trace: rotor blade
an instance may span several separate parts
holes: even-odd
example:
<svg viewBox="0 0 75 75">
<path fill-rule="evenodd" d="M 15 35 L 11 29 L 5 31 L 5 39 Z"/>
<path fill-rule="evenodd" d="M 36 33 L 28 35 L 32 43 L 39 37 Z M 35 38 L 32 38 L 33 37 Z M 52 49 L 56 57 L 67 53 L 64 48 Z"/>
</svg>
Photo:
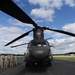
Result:
<svg viewBox="0 0 75 75">
<path fill-rule="evenodd" d="M 5 45 L 6 46 L 7 46 L 12 43 L 26 36 L 32 31 L 34 30 L 30 30 L 29 32 L 23 34 L 10 42 Z"/>
<path fill-rule="evenodd" d="M 50 47 L 54 47 L 53 44 L 49 43 Z"/>
<path fill-rule="evenodd" d="M 29 43 L 23 43 L 25 44 L 14 45 L 16 46 L 11 46 L 11 48 L 18 47 L 18 46 L 27 45 Z"/>
<path fill-rule="evenodd" d="M 22 22 L 26 23 L 33 24 L 34 27 L 38 27 L 36 23 L 22 10 L 11 0 L 0 0 L 0 10 L 15 18 L 21 21 Z"/>
<path fill-rule="evenodd" d="M 50 45 L 50 47 L 55 47 L 52 45 Z"/>
<path fill-rule="evenodd" d="M 53 29 L 48 28 L 44 27 L 43 26 L 44 31 L 46 29 L 52 31 L 64 34 L 75 37 L 75 34 L 73 33 L 68 32 L 66 31 Z"/>
<path fill-rule="evenodd" d="M 44 39 L 46 40 L 54 38 L 53 37 L 49 38 Z"/>
</svg>

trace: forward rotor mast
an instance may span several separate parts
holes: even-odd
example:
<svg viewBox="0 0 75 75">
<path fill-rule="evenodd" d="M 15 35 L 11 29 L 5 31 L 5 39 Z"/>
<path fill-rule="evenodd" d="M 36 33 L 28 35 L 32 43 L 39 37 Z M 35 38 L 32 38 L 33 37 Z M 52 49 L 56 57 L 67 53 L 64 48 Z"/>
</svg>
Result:
<svg viewBox="0 0 75 75">
<path fill-rule="evenodd" d="M 34 29 L 33 30 L 33 36 L 35 41 L 38 42 L 42 42 L 44 39 L 44 32 L 43 34 L 44 30 L 41 28 L 36 28 Z"/>
</svg>

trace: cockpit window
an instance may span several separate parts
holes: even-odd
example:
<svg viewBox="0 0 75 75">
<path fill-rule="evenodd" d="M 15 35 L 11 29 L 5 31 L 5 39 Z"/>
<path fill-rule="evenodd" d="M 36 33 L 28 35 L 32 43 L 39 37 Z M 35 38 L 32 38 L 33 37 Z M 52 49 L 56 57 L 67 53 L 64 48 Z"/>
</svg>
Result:
<svg viewBox="0 0 75 75">
<path fill-rule="evenodd" d="M 35 41 L 31 41 L 29 45 L 29 47 L 34 46 L 36 46 L 36 42 Z"/>
<path fill-rule="evenodd" d="M 45 41 L 41 44 L 46 45 L 47 45 L 47 42 Z"/>
<path fill-rule="evenodd" d="M 29 45 L 29 47 L 34 46 L 48 46 L 48 42 L 47 41 L 39 42 L 31 41 Z"/>
</svg>

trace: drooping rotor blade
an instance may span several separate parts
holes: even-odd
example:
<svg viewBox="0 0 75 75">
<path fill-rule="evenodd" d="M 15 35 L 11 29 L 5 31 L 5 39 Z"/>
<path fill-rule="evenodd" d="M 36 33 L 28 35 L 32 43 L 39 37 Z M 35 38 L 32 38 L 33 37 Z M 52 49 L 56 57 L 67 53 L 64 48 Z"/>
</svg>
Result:
<svg viewBox="0 0 75 75">
<path fill-rule="evenodd" d="M 44 39 L 46 40 L 54 38 L 53 37 L 49 38 Z"/>
<path fill-rule="evenodd" d="M 6 46 L 7 46 L 12 43 L 26 36 L 32 31 L 34 30 L 30 30 L 29 32 L 23 34 L 10 42 L 5 45 Z"/>
<path fill-rule="evenodd" d="M 55 47 L 52 45 L 50 45 L 50 47 Z"/>
<path fill-rule="evenodd" d="M 29 43 L 23 43 L 25 44 L 14 45 L 16 46 L 11 46 L 11 48 L 18 47 L 18 46 L 27 45 Z"/>
<path fill-rule="evenodd" d="M 75 37 L 75 34 L 73 33 L 68 32 L 66 31 L 60 30 L 52 29 L 45 27 L 42 28 L 45 30 L 47 30 L 45 29 L 52 31 L 64 34 Z"/>
<path fill-rule="evenodd" d="M 36 23 L 22 10 L 11 0 L 0 0 L 0 10 L 15 18 L 19 20 L 24 23 L 33 24 L 34 27 L 38 27 Z"/>
<path fill-rule="evenodd" d="M 54 47 L 53 44 L 49 43 L 50 47 Z"/>
</svg>

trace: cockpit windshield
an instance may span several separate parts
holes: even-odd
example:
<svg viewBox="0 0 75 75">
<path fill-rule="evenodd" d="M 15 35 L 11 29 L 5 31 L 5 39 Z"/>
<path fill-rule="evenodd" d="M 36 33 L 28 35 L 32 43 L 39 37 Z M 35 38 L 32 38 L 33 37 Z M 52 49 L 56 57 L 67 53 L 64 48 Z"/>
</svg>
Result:
<svg viewBox="0 0 75 75">
<path fill-rule="evenodd" d="M 48 42 L 47 41 L 39 42 L 31 41 L 29 46 L 31 47 L 32 46 L 48 46 Z"/>
<path fill-rule="evenodd" d="M 30 46 L 36 46 L 36 42 L 34 41 L 33 40 L 30 44 Z"/>
</svg>

